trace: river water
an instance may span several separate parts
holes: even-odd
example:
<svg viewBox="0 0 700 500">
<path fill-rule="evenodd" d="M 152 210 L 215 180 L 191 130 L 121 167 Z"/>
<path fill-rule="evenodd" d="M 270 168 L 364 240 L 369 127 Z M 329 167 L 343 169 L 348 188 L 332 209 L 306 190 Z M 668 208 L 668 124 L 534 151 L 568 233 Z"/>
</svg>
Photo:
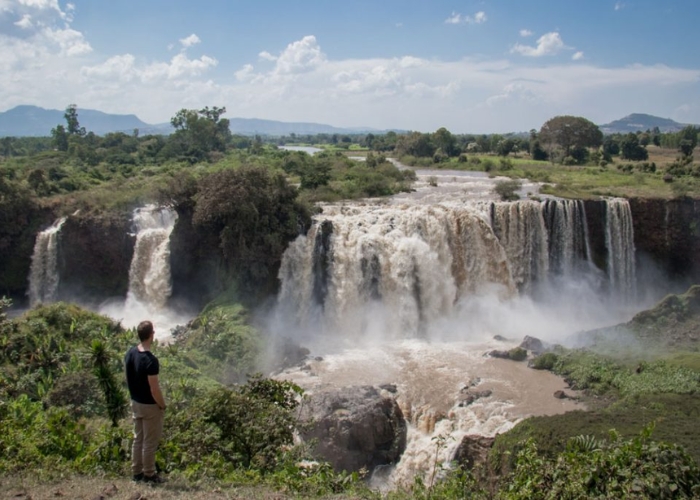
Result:
<svg viewBox="0 0 700 500">
<path fill-rule="evenodd" d="M 532 370 L 525 363 L 491 358 L 488 351 L 516 347 L 526 334 L 554 343 L 563 342 L 576 331 L 626 321 L 630 312 L 601 291 L 601 283 L 609 279 L 591 263 L 583 204 L 567 200 L 499 202 L 492 190 L 500 178 L 489 178 L 485 173 L 419 169 L 414 191 L 383 199 L 372 199 L 321 205 L 311 230 L 288 247 L 280 270 L 281 292 L 268 328 L 278 336 L 290 338 L 311 350 L 310 361 L 276 375 L 294 381 L 308 392 L 331 391 L 344 386 L 395 384 L 397 400 L 408 422 L 408 446 L 399 463 L 382 476 L 380 487 L 389 487 L 428 473 L 436 454 L 435 438 L 445 438 L 447 445 L 439 451 L 439 460 L 448 463 L 464 435 L 494 436 L 508 430 L 527 416 L 556 414 L 583 407 L 574 400 L 555 399 L 553 392 L 566 389 L 564 381 L 548 372 Z M 629 268 L 634 236 L 624 230 L 619 238 L 610 238 L 609 257 L 617 267 Z M 625 211 L 617 208 L 625 200 L 609 200 L 610 227 L 630 227 Z M 465 387 L 492 392 L 469 405 L 460 404 Z M 538 195 L 539 184 L 525 181 L 520 195 Z"/>
</svg>

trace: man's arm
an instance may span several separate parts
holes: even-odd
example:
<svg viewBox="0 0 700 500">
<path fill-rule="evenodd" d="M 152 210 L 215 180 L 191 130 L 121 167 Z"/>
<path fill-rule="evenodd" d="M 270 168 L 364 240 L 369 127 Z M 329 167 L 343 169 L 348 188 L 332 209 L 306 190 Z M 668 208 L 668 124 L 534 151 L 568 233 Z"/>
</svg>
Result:
<svg viewBox="0 0 700 500">
<path fill-rule="evenodd" d="M 153 397 L 160 409 L 165 409 L 166 406 L 164 398 L 160 388 L 159 383 L 158 375 L 148 375 L 148 382 L 150 387 L 151 393 Z"/>
</svg>

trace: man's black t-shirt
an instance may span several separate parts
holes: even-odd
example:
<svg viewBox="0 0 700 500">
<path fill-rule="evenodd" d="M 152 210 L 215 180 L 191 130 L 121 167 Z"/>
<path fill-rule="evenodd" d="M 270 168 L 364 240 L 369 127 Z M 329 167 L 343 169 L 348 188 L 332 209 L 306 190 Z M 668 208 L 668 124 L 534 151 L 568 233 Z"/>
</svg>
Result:
<svg viewBox="0 0 700 500">
<path fill-rule="evenodd" d="M 140 352 L 137 346 L 133 346 L 127 353 L 125 357 L 126 377 L 131 399 L 142 404 L 157 404 L 151 393 L 150 386 L 148 380 L 149 375 L 159 375 L 159 363 L 157 358 L 149 351 Z"/>
</svg>

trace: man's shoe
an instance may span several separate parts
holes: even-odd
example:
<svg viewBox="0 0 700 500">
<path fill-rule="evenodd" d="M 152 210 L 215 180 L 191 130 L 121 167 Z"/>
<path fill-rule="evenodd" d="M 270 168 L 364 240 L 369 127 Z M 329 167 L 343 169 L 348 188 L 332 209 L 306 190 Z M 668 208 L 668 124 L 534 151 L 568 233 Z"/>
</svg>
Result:
<svg viewBox="0 0 700 500">
<path fill-rule="evenodd" d="M 136 482 L 140 482 L 144 480 L 144 475 L 143 473 L 139 473 L 132 476 L 132 481 Z"/>
<path fill-rule="evenodd" d="M 155 474 L 151 476 L 143 476 L 143 482 L 147 483 L 156 484 L 161 484 L 167 481 L 165 479 L 157 474 Z"/>
</svg>

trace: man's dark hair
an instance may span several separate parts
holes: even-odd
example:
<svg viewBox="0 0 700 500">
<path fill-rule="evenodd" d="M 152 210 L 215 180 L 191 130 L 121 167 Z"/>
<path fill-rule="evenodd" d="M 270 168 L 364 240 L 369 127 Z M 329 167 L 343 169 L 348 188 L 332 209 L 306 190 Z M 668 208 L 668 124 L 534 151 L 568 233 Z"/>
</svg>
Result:
<svg viewBox="0 0 700 500">
<path fill-rule="evenodd" d="M 143 321 L 138 325 L 137 330 L 138 336 L 140 341 L 142 342 L 148 339 L 152 335 L 154 330 L 153 325 L 151 321 Z"/>
</svg>

